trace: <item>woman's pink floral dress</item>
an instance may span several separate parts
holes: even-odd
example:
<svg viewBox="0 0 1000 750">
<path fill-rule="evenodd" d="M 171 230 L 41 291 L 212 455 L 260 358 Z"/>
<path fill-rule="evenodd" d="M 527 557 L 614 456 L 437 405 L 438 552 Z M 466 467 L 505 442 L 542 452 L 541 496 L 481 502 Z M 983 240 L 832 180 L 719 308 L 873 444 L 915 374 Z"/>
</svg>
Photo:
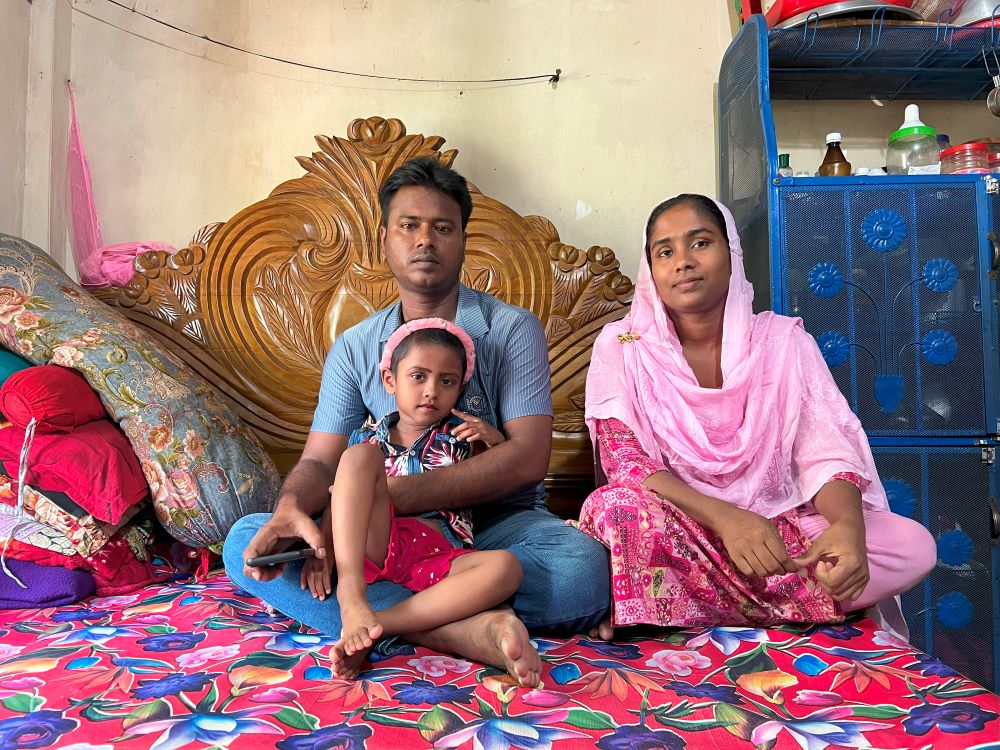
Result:
<svg viewBox="0 0 1000 750">
<path fill-rule="evenodd" d="M 645 624 L 682 627 L 732 625 L 766 626 L 792 622 L 835 622 L 844 618 L 838 605 L 810 574 L 794 573 L 764 577 L 743 575 L 731 562 L 719 537 L 701 526 L 660 496 L 641 485 L 653 473 L 669 469 L 644 453 L 634 434 L 620 420 L 610 419 L 597 421 L 599 453 L 609 483 L 593 492 L 583 505 L 578 526 L 610 549 L 612 582 L 612 625 Z M 797 509 L 771 519 L 792 557 L 803 554 L 810 543 L 799 527 Z M 857 477 L 836 476 L 857 483 Z"/>
</svg>

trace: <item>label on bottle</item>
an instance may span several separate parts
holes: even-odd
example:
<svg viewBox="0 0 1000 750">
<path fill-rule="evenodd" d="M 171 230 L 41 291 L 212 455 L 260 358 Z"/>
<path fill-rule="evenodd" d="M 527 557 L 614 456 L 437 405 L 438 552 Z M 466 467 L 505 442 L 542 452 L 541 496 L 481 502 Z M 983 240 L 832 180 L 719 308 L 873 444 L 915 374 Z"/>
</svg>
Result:
<svg viewBox="0 0 1000 750">
<path fill-rule="evenodd" d="M 940 163 L 922 166 L 909 166 L 908 171 L 908 175 L 935 174 L 940 174 Z"/>
</svg>

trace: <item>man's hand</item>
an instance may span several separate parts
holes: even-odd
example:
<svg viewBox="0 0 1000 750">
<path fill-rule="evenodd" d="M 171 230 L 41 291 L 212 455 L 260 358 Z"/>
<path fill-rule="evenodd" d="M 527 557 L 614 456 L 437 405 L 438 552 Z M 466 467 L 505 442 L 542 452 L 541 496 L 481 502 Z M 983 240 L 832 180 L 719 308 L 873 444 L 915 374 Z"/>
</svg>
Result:
<svg viewBox="0 0 1000 750">
<path fill-rule="evenodd" d="M 284 551 L 297 541 L 302 540 L 315 551 L 315 559 L 322 561 L 326 558 L 326 549 L 323 536 L 313 519 L 289 500 L 284 502 L 280 501 L 277 509 L 269 521 L 260 528 L 244 552 L 244 575 L 262 582 L 268 582 L 282 575 L 284 564 L 261 568 L 245 565 L 248 559 Z"/>
<path fill-rule="evenodd" d="M 456 409 L 451 409 L 453 414 L 464 420 L 463 423 L 452 428 L 450 435 L 468 442 L 480 441 L 488 447 L 492 447 L 506 440 L 505 435 L 485 421 Z"/>
<path fill-rule="evenodd" d="M 858 600 L 870 580 L 864 526 L 840 520 L 832 524 L 814 540 L 809 550 L 794 561 L 803 568 L 815 566 L 815 574 L 819 583 L 837 602 Z"/>
<path fill-rule="evenodd" d="M 792 560 L 774 525 L 767 519 L 755 513 L 733 506 L 728 506 L 722 513 L 717 515 L 712 525 L 715 532 L 721 537 L 730 558 L 743 575 L 757 575 L 762 577 L 798 571 L 799 566 Z"/>
</svg>

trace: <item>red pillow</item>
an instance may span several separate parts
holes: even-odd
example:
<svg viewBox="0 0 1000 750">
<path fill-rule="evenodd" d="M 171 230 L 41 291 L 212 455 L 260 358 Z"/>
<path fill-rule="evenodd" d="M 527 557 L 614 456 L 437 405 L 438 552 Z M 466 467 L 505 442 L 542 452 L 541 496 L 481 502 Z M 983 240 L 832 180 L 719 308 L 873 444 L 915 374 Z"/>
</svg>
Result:
<svg viewBox="0 0 1000 750">
<path fill-rule="evenodd" d="M 102 419 L 78 427 L 69 433 L 36 434 L 31 444 L 25 482 L 44 491 L 51 490 L 62 492 L 97 519 L 110 523 L 117 523 L 124 511 L 145 497 L 149 489 L 131 444 L 121 431 L 109 421 Z M 24 429 L 12 426 L 0 430 L 0 458 L 9 477 L 17 477 L 18 461 L 25 433 Z"/>
<path fill-rule="evenodd" d="M 36 433 L 66 432 L 92 421 L 105 418 L 107 414 L 98 396 L 79 372 L 56 365 L 40 365 L 15 372 L 5 381 L 0 389 L 0 411 L 13 425 L 25 429 L 33 417 L 37 420 Z"/>
</svg>

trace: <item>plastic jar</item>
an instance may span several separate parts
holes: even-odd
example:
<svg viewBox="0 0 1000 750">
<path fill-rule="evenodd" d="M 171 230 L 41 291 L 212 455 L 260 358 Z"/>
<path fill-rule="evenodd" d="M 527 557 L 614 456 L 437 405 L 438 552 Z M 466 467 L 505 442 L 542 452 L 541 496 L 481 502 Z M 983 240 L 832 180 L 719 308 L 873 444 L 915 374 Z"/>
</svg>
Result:
<svg viewBox="0 0 1000 750">
<path fill-rule="evenodd" d="M 988 156 L 988 166 L 990 173 L 1000 173 L 1000 151 L 995 153 L 990 153 Z"/>
<path fill-rule="evenodd" d="M 924 124 L 920 119 L 918 104 L 910 104 L 905 109 L 905 119 L 900 128 L 893 132 L 889 139 L 886 160 L 886 167 L 888 174 L 916 174 L 937 173 L 940 169 L 940 147 L 937 140 L 937 133 L 935 129 Z"/>
<path fill-rule="evenodd" d="M 985 174 L 989 172 L 988 157 L 989 146 L 983 143 L 967 143 L 952 147 L 941 152 L 941 173 L 946 174 Z"/>
</svg>

